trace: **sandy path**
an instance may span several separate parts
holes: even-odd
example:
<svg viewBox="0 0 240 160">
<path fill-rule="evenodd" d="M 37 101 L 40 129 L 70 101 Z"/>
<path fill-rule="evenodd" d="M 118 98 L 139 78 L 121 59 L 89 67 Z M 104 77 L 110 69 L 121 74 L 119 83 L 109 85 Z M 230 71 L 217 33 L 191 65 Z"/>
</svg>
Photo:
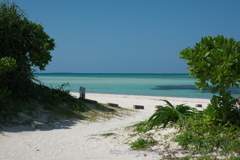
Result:
<svg viewBox="0 0 240 160">
<path fill-rule="evenodd" d="M 0 134 L 0 160 L 40 160 L 44 159 L 53 160 L 69 160 L 67 159 L 75 160 L 96 159 L 103 160 L 112 159 L 116 160 L 129 159 L 146 160 L 159 159 L 159 155 L 155 153 L 135 152 L 129 152 L 129 144 L 124 144 L 127 132 L 124 131 L 123 128 L 135 123 L 146 119 L 154 113 L 154 106 L 158 104 L 164 104 L 163 102 L 155 100 L 162 98 L 156 97 L 135 96 L 119 95 L 88 94 L 87 94 L 86 98 L 94 100 L 103 103 L 110 103 L 108 102 L 116 103 L 123 107 L 130 108 L 135 104 L 140 104 L 145 106 L 145 109 L 137 112 L 133 112 L 130 116 L 117 117 L 107 121 L 89 123 L 88 121 L 74 122 L 63 121 L 53 127 L 45 126 L 41 129 L 33 131 L 31 127 L 23 126 L 4 128 L 3 132 L 4 136 Z M 202 103 L 204 108 L 209 102 L 209 100 L 202 99 L 185 99 L 167 98 L 174 104 L 179 104 L 184 103 L 193 106 L 198 103 Z M 108 137 L 106 138 L 99 135 L 105 133 L 116 133 L 115 136 Z M 78 92 L 73 94 L 78 96 Z"/>
</svg>

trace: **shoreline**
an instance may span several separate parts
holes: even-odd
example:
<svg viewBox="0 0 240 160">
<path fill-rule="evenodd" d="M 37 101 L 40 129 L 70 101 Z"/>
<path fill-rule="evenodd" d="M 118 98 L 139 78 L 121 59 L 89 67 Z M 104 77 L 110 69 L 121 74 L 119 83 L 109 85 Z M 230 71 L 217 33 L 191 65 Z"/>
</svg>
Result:
<svg viewBox="0 0 240 160">
<path fill-rule="evenodd" d="M 187 98 L 181 97 L 182 98 L 176 97 L 170 97 L 152 96 L 132 95 L 112 94 L 92 93 L 86 93 L 85 98 L 97 101 L 100 103 L 116 103 L 125 108 L 129 108 L 132 109 L 132 106 L 135 105 L 142 105 L 146 106 L 145 110 L 146 109 L 154 108 L 155 110 L 155 105 L 164 105 L 165 103 L 166 102 L 160 100 L 167 100 L 174 105 L 186 104 L 192 107 L 195 107 L 196 104 L 202 104 L 202 109 L 205 109 L 210 102 L 210 99 L 191 98 Z M 70 94 L 76 97 L 79 97 L 79 93 L 77 92 L 70 92 Z M 200 109 L 201 111 L 201 108 L 197 108 Z"/>
<path fill-rule="evenodd" d="M 174 97 L 164 96 L 160 96 L 144 95 L 137 95 L 127 94 L 123 94 L 107 93 L 94 93 L 88 92 L 90 93 L 86 93 L 87 96 L 87 94 L 94 95 L 100 95 L 113 96 L 111 95 L 116 96 L 122 96 L 137 97 L 151 97 L 165 99 L 173 99 L 171 98 L 180 99 L 193 99 L 206 100 L 210 100 L 210 98 L 198 98 L 182 97 Z M 71 91 L 69 93 L 75 96 L 79 96 L 79 92 Z"/>
</svg>

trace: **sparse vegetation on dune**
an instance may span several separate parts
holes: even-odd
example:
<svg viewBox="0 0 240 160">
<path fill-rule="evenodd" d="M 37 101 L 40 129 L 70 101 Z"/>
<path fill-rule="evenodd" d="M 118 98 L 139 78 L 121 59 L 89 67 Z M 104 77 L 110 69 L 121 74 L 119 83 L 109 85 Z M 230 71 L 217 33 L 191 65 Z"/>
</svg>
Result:
<svg viewBox="0 0 240 160">
<path fill-rule="evenodd" d="M 152 146 L 147 145 L 147 142 L 157 135 L 160 134 L 163 129 L 175 128 L 176 130 L 173 134 L 155 140 L 157 142 L 152 145 L 161 146 L 168 146 L 168 149 L 165 149 L 168 154 L 173 158 L 176 152 L 177 152 L 175 147 L 172 151 L 171 148 L 172 143 L 177 142 L 181 149 L 176 149 L 179 150 L 187 150 L 189 154 L 184 158 L 177 157 L 180 159 L 198 159 L 200 154 L 202 159 L 233 159 L 239 157 L 240 153 L 240 126 L 235 123 L 227 123 L 223 125 L 220 123 L 216 124 L 216 122 L 212 118 L 211 121 L 208 119 L 213 112 L 208 111 L 213 109 L 211 104 L 203 111 L 196 111 L 195 109 L 188 106 L 188 109 L 181 113 L 181 118 L 176 118 L 178 114 L 173 117 L 173 111 L 169 112 L 164 112 L 170 110 L 177 110 L 177 108 L 172 106 L 170 102 L 166 101 L 167 105 L 164 107 L 165 109 L 159 108 L 154 114 L 154 115 L 147 120 L 136 124 L 127 128 L 132 128 L 132 137 L 140 137 L 135 141 L 130 144 L 132 149 L 140 149 L 141 143 L 146 144 L 146 147 L 141 149 L 152 151 Z M 157 121 L 159 123 L 154 122 L 158 119 L 155 117 L 163 117 Z M 195 110 L 190 114 L 186 114 L 191 110 Z"/>
<path fill-rule="evenodd" d="M 97 103 L 90 101 L 92 100 L 78 98 L 71 96 L 68 91 L 63 89 L 67 84 L 63 84 L 57 89 L 50 88 L 43 85 L 36 85 L 35 97 L 34 95 L 26 101 L 9 101 L 7 110 L 3 110 L 0 114 L 0 125 L 30 125 L 37 128 L 42 125 L 47 124 L 51 124 L 58 123 L 58 121 L 77 121 L 81 120 L 96 121 L 100 120 L 109 119 L 115 116 L 123 116 L 123 114 L 129 114 L 124 111 L 130 111 L 120 107 L 112 107 L 106 104 Z"/>
</svg>

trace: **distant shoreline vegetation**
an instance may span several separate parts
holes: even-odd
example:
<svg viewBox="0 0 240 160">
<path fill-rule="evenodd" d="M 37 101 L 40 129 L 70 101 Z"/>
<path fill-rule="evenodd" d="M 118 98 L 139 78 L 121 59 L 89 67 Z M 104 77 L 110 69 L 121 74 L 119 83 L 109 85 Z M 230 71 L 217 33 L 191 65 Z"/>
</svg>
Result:
<svg viewBox="0 0 240 160">
<path fill-rule="evenodd" d="M 190 75 L 187 73 L 79 73 L 63 72 L 51 72 L 53 73 L 49 72 L 51 73 L 32 73 L 35 75 L 176 75 L 174 76 L 179 75 Z"/>
</svg>

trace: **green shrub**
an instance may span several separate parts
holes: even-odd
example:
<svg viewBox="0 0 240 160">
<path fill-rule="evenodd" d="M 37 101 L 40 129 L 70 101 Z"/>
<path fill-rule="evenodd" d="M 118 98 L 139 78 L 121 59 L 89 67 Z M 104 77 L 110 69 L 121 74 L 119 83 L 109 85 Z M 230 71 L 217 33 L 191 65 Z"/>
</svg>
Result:
<svg viewBox="0 0 240 160">
<path fill-rule="evenodd" d="M 45 33 L 44 28 L 40 25 L 33 22 L 27 19 L 27 15 L 13 2 L 6 1 L 0 3 L 0 69 L 0 91 L 2 91 L 0 96 L 5 98 L 0 98 L 1 110 L 9 110 L 8 104 L 2 101 L 5 99 L 9 101 L 14 100 L 16 101 L 19 100 L 26 102 L 33 98 L 32 95 L 34 95 L 35 90 L 33 81 L 34 75 L 33 77 L 34 68 L 39 68 L 39 70 L 44 70 L 46 66 L 51 60 L 50 51 L 54 49 L 55 46 L 54 39 L 50 38 L 50 36 Z M 5 87 L 9 91 L 6 95 Z"/>
<path fill-rule="evenodd" d="M 164 129 L 168 124 L 170 122 L 174 123 L 179 122 L 180 125 L 183 125 L 188 117 L 193 116 L 196 112 L 197 110 L 194 108 L 182 104 L 175 107 L 168 101 L 166 100 L 162 100 L 167 103 L 167 106 L 159 108 L 149 119 L 148 122 L 148 124 L 151 130 L 154 126 L 158 127 L 162 125 Z"/>
<path fill-rule="evenodd" d="M 0 75 L 5 72 L 8 72 L 13 70 L 17 67 L 16 62 L 17 61 L 13 58 L 8 57 L 4 57 L 0 59 Z"/>
<path fill-rule="evenodd" d="M 8 97 L 11 93 L 11 91 L 9 91 L 7 87 L 3 87 L 5 88 L 1 88 L 0 91 L 0 114 L 5 108 L 6 110 L 5 105 L 6 107 L 6 102 L 8 101 Z"/>
<path fill-rule="evenodd" d="M 239 124 L 239 113 L 234 106 L 236 104 L 237 100 L 231 96 L 231 92 L 227 90 L 232 87 L 239 87 L 240 75 L 240 41 L 237 41 L 233 38 L 227 38 L 221 35 L 216 36 L 218 37 L 209 37 L 211 36 L 201 38 L 201 41 L 191 48 L 189 47 L 181 51 L 179 57 L 186 60 L 186 62 L 189 66 L 189 75 L 197 80 L 195 83 L 197 88 L 203 90 L 208 90 L 213 93 L 219 94 L 219 96 L 213 96 L 211 100 L 211 105 L 204 112 L 203 116 L 205 123 L 210 124 L 216 125 L 220 124 L 224 125 L 228 123 L 231 124 Z"/>
<path fill-rule="evenodd" d="M 233 87 L 239 87 L 240 71 L 240 41 L 237 41 L 233 38 L 227 38 L 221 35 L 216 36 L 218 37 L 209 37 L 211 36 L 201 38 L 201 41 L 191 48 L 189 47 L 181 51 L 179 57 L 185 60 L 188 66 L 189 73 L 190 77 L 197 79 L 195 83 L 198 89 L 206 90 L 207 89 L 213 93 L 219 93 L 220 96 L 225 97 L 226 89 Z"/>
<path fill-rule="evenodd" d="M 239 121 L 240 117 L 239 115 L 239 111 L 235 105 L 233 104 L 236 104 L 236 99 L 233 98 L 229 95 L 231 94 L 226 94 L 225 97 L 215 96 L 211 99 L 211 104 L 209 104 L 207 108 L 203 111 L 203 119 L 206 124 L 213 124 L 217 125 L 220 124 L 224 125 L 228 123 L 235 124 L 240 124 Z M 225 99 L 224 101 L 221 99 Z M 226 100 L 227 99 L 229 100 Z"/>
</svg>

